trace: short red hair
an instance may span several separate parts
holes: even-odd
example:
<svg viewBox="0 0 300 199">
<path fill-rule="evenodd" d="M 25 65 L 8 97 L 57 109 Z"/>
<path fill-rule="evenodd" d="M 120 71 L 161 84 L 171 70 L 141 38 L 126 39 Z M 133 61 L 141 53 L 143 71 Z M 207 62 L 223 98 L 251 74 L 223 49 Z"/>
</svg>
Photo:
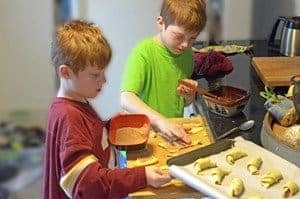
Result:
<svg viewBox="0 0 300 199">
<path fill-rule="evenodd" d="M 87 22 L 78 20 L 72 20 L 57 28 L 51 47 L 51 60 L 56 70 L 59 66 L 64 64 L 69 66 L 76 74 L 80 71 L 85 69 L 89 65 L 98 67 L 102 69 L 106 67 L 110 61 L 112 53 L 111 48 L 108 42 L 99 27 L 92 23 Z"/>
<path fill-rule="evenodd" d="M 206 5 L 204 0 L 164 0 L 161 9 L 160 16 L 162 16 L 165 23 L 166 27 L 169 25 L 175 25 L 183 27 L 186 30 L 190 32 L 195 32 L 199 31 L 199 32 L 203 30 L 205 26 L 207 17 L 206 14 Z"/>
</svg>

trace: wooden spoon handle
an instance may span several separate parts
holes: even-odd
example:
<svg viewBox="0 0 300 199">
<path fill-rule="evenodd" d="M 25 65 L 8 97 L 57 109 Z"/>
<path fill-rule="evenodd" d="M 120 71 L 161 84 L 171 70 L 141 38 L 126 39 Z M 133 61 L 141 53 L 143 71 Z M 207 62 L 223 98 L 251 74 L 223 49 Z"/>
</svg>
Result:
<svg viewBox="0 0 300 199">
<path fill-rule="evenodd" d="M 198 86 L 196 86 L 190 83 L 183 80 L 179 80 L 179 83 L 184 85 L 194 90 L 200 94 L 204 95 L 214 98 L 218 99 L 217 98 L 219 97 L 215 95 L 202 88 Z"/>
</svg>

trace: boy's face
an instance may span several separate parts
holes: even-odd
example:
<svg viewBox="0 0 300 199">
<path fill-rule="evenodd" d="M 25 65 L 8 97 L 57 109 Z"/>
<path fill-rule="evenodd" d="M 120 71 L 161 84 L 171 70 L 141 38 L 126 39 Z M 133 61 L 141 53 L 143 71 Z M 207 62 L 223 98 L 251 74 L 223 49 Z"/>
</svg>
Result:
<svg viewBox="0 0 300 199">
<path fill-rule="evenodd" d="M 70 78 L 71 84 L 71 89 L 79 100 L 82 99 L 88 98 L 92 98 L 96 97 L 101 90 L 103 85 L 106 81 L 105 74 L 105 69 L 100 70 L 98 67 L 91 66 L 87 66 L 83 71 L 79 71 L 77 75 L 75 73 L 71 72 Z"/>
<path fill-rule="evenodd" d="M 160 26 L 161 30 L 160 36 L 163 43 L 170 51 L 177 55 L 181 54 L 186 50 L 190 48 L 197 37 L 200 31 L 195 32 L 191 32 L 185 31 L 182 27 L 175 25 L 169 25 L 166 29 L 163 20 Z"/>
</svg>

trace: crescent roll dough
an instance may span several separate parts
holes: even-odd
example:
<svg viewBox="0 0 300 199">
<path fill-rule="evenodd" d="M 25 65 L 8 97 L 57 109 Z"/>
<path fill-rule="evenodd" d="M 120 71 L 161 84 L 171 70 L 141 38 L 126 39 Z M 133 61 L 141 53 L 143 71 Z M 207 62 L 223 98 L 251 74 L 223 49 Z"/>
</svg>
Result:
<svg viewBox="0 0 300 199">
<path fill-rule="evenodd" d="M 196 161 L 193 166 L 196 173 L 198 174 L 202 171 L 206 169 L 213 168 L 217 166 L 215 162 L 210 160 L 211 159 L 205 158 L 201 158 L 197 160 Z"/>
<path fill-rule="evenodd" d="M 264 199 L 264 197 L 260 195 L 254 195 L 256 196 L 251 196 L 247 199 Z"/>
<path fill-rule="evenodd" d="M 259 174 L 259 169 L 262 163 L 262 159 L 259 157 L 253 157 L 255 158 L 251 158 L 248 162 L 247 165 L 247 169 L 252 175 L 256 175 Z"/>
<path fill-rule="evenodd" d="M 137 159 L 135 162 L 135 166 L 146 166 L 150 165 L 155 164 L 158 162 L 158 158 L 154 156 L 150 156 L 152 157 L 148 159 L 143 160 L 145 159 Z"/>
<path fill-rule="evenodd" d="M 290 181 L 286 183 L 283 187 L 283 197 L 290 197 L 294 195 L 299 191 L 299 186 L 294 182 Z"/>
<path fill-rule="evenodd" d="M 274 184 L 280 181 L 283 177 L 280 171 L 270 171 L 272 172 L 268 172 L 262 176 L 261 181 L 261 185 L 267 188 L 268 188 Z"/>
<path fill-rule="evenodd" d="M 232 196 L 240 196 L 243 190 L 244 190 L 244 186 L 243 181 L 239 178 L 233 178 L 233 180 L 231 182 L 229 189 L 229 194 Z"/>
<path fill-rule="evenodd" d="M 232 148 L 226 156 L 226 160 L 230 165 L 234 164 L 234 163 L 236 160 L 246 156 L 248 155 L 244 152 L 236 148 L 233 148 L 233 150 Z"/>
<path fill-rule="evenodd" d="M 231 172 L 230 170 L 218 168 L 216 168 L 212 170 L 211 175 L 212 175 L 211 177 L 212 181 L 216 184 L 221 185 L 223 178 Z"/>
</svg>

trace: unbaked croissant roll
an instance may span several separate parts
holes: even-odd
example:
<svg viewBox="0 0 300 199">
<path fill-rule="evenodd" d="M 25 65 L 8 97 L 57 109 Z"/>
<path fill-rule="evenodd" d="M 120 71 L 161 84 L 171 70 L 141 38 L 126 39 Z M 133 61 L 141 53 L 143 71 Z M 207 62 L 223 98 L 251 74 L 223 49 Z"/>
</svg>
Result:
<svg viewBox="0 0 300 199">
<path fill-rule="evenodd" d="M 197 160 L 196 161 L 193 166 L 196 173 L 198 174 L 202 171 L 206 169 L 213 168 L 217 166 L 215 162 L 207 158 L 201 158 Z"/>
<path fill-rule="evenodd" d="M 230 165 L 234 164 L 234 163 L 236 160 L 246 156 L 248 155 L 244 152 L 236 148 L 233 148 L 233 150 L 232 148 L 226 156 L 226 160 Z"/>
<path fill-rule="evenodd" d="M 294 182 L 290 181 L 286 183 L 283 187 L 283 197 L 290 197 L 294 195 L 299 191 L 299 186 Z"/>
<path fill-rule="evenodd" d="M 265 198 L 261 195 L 257 195 L 253 196 L 251 196 L 247 199 L 263 199 Z"/>
<path fill-rule="evenodd" d="M 268 188 L 274 184 L 280 181 L 283 177 L 280 171 L 270 171 L 272 172 L 268 172 L 262 176 L 261 181 L 262 186 L 266 187 L 267 188 Z"/>
<path fill-rule="evenodd" d="M 221 185 L 223 178 L 231 172 L 230 170 L 220 168 L 216 168 L 212 170 L 211 175 L 212 175 L 211 177 L 212 181 L 216 184 Z"/>
<path fill-rule="evenodd" d="M 240 196 L 243 190 L 244 190 L 244 186 L 243 181 L 239 178 L 233 178 L 233 180 L 231 182 L 229 189 L 229 194 L 232 196 Z"/>
<path fill-rule="evenodd" d="M 247 165 L 247 169 L 252 175 L 256 175 L 259 174 L 259 171 L 258 171 L 262 163 L 262 159 L 259 157 L 253 157 L 255 158 L 251 158 L 248 162 Z"/>
</svg>

